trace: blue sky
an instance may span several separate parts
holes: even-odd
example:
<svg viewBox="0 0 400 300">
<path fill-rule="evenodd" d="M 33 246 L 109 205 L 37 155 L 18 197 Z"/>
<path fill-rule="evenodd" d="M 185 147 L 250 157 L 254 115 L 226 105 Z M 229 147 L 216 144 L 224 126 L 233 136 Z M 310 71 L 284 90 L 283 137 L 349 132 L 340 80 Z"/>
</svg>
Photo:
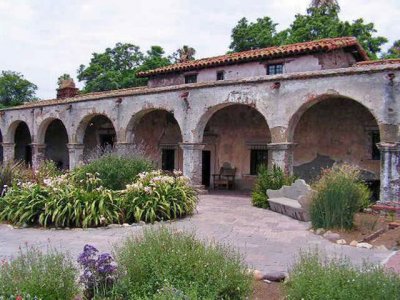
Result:
<svg viewBox="0 0 400 300">
<path fill-rule="evenodd" d="M 145 1 L 138 0 L 0 0 L 0 70 L 11 70 L 21 72 L 29 80 L 38 85 L 37 95 L 43 99 L 54 98 L 57 78 L 64 73 L 70 73 L 74 78 L 79 64 L 88 64 L 92 52 L 101 52 L 107 47 L 111 47 L 118 42 L 129 42 L 140 46 L 144 52 L 152 45 L 161 45 L 167 53 L 171 53 L 184 44 L 188 44 L 197 50 L 196 58 L 225 54 L 229 47 L 231 30 L 240 18 L 245 17 L 252 21 L 259 17 L 270 16 L 278 25 L 279 30 L 286 28 L 293 21 L 295 13 L 304 13 L 310 1 L 306 0 L 217 0 L 202 0 L 198 1 L 180 0 Z M 400 39 L 400 0 L 354 0 L 350 1 L 338 0 L 341 7 L 341 18 L 349 21 L 362 17 L 369 22 L 374 22 L 379 34 L 388 37 L 390 41 L 385 48 L 395 40 Z"/>
</svg>

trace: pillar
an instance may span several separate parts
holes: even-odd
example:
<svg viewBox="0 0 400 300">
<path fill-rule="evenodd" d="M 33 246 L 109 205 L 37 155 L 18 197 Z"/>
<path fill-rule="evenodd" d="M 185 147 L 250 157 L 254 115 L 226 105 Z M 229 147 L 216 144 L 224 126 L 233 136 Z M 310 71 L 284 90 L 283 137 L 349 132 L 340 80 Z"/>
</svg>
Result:
<svg viewBox="0 0 400 300">
<path fill-rule="evenodd" d="M 3 163 L 13 162 L 15 158 L 15 143 L 8 143 L 4 142 L 2 143 L 3 149 Z"/>
<path fill-rule="evenodd" d="M 400 201 L 400 174 L 399 170 L 400 166 L 400 143 L 382 143 L 377 144 L 381 154 L 380 187 L 380 202 L 385 202 Z"/>
<path fill-rule="evenodd" d="M 67 145 L 69 152 L 69 166 L 70 170 L 71 170 L 80 165 L 83 164 L 83 154 L 84 146 L 83 144 L 79 144 L 71 143 L 72 144 L 67 144 Z"/>
<path fill-rule="evenodd" d="M 33 143 L 31 144 L 32 150 L 32 168 L 35 170 L 37 170 L 45 159 L 46 158 L 45 156 L 46 144 Z"/>
<path fill-rule="evenodd" d="M 202 187 L 202 151 L 205 145 L 200 143 L 181 143 L 180 146 L 183 151 L 183 174 L 191 179 L 192 184 L 195 186 Z"/>
<path fill-rule="evenodd" d="M 269 151 L 269 155 L 271 163 L 271 166 L 274 165 L 278 166 L 288 174 L 292 174 L 293 172 L 293 150 L 296 144 L 292 143 L 285 142 L 281 143 L 270 143 L 266 146 Z"/>
</svg>

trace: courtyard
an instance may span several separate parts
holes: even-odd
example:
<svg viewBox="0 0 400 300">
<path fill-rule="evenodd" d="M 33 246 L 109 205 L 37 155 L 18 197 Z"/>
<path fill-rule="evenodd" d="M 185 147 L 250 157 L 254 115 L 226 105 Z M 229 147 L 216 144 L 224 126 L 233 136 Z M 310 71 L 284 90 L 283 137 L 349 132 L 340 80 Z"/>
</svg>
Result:
<svg viewBox="0 0 400 300">
<path fill-rule="evenodd" d="M 361 249 L 349 246 L 336 245 L 308 230 L 310 224 L 298 221 L 272 211 L 253 207 L 249 196 L 230 194 L 209 194 L 201 195 L 197 211 L 193 216 L 167 224 L 179 230 L 194 231 L 199 238 L 231 245 L 241 252 L 249 266 L 263 272 L 287 272 L 289 267 L 293 264 L 300 250 L 312 250 L 317 248 L 331 257 L 343 255 L 349 258 L 355 264 L 359 265 L 366 261 L 376 264 L 384 264 L 394 255 L 394 251 L 373 249 Z M 96 246 L 100 251 L 109 251 L 121 240 L 130 235 L 138 235 L 142 230 L 143 226 L 139 225 L 115 228 L 100 228 L 61 230 L 34 228 L 13 229 L 10 225 L 0 224 L 0 259 L 7 259 L 15 256 L 19 248 L 27 245 L 33 245 L 45 250 L 49 247 L 54 247 L 71 254 L 76 258 L 86 243 Z M 143 225 L 147 227 L 160 225 Z"/>
</svg>

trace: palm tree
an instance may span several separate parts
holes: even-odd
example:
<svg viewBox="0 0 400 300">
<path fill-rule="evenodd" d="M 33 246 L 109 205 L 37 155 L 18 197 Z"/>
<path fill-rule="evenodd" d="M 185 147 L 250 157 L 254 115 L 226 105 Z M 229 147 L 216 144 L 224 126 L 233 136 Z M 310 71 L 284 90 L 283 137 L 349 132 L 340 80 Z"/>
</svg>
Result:
<svg viewBox="0 0 400 300">
<path fill-rule="evenodd" d="M 339 8 L 339 5 L 337 0 L 312 0 L 310 6 L 312 8 L 332 7 Z"/>
<path fill-rule="evenodd" d="M 193 48 L 187 45 L 184 45 L 183 47 L 177 50 L 178 58 L 178 62 L 184 62 L 195 59 L 194 56 L 196 52 L 197 51 Z"/>
</svg>

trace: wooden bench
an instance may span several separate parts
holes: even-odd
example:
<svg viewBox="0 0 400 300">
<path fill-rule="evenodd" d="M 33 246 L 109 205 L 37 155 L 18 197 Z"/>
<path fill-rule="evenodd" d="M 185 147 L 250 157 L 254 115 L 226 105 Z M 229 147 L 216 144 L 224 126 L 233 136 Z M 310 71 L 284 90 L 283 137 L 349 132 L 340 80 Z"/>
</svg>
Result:
<svg viewBox="0 0 400 300">
<path fill-rule="evenodd" d="M 268 189 L 267 192 L 270 209 L 274 211 L 288 216 L 301 221 L 310 221 L 309 210 L 309 206 L 311 199 L 313 191 L 309 185 L 305 181 L 301 179 L 297 179 L 291 186 L 284 186 L 278 190 L 272 190 Z"/>
<path fill-rule="evenodd" d="M 235 178 L 236 168 L 233 168 L 230 163 L 225 162 L 220 169 L 220 170 L 218 174 L 213 174 L 213 185 L 214 189 L 218 188 L 223 187 L 227 189 L 234 189 L 235 187 Z"/>
</svg>

